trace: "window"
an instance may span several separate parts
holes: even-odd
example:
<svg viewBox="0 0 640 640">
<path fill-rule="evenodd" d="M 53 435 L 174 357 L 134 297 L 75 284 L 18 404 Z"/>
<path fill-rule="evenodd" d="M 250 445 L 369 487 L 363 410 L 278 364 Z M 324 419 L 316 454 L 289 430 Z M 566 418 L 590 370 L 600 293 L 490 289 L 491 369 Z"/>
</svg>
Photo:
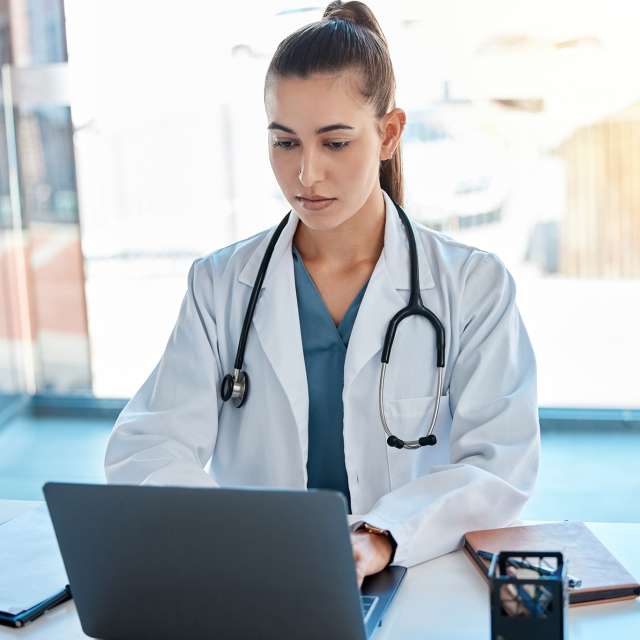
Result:
<svg viewBox="0 0 640 640">
<path fill-rule="evenodd" d="M 517 280 L 519 305 L 538 357 L 540 405 L 558 407 L 635 407 L 639 398 L 632 369 L 640 344 L 640 182 L 636 178 L 640 149 L 640 81 L 625 71 L 640 47 L 631 26 L 640 16 L 634 3 L 538 3 L 523 1 L 510 4 L 466 4 L 462 21 L 459 2 L 434 9 L 426 3 L 371 2 L 389 40 L 398 82 L 397 102 L 409 115 L 402 146 L 406 189 L 406 209 L 413 218 L 461 241 L 497 253 Z M 70 71 L 75 89 L 71 103 L 78 197 L 64 174 L 54 173 L 30 195 L 62 224 L 79 206 L 90 362 L 90 388 L 96 396 L 130 396 L 154 367 L 172 328 L 185 287 L 187 270 L 194 258 L 277 223 L 287 209 L 268 164 L 262 90 L 265 70 L 277 42 L 294 28 L 319 18 L 322 9 L 262 2 L 241 10 L 194 2 L 176 18 L 173 8 L 146 1 L 129 6 L 126 22 L 113 4 L 66 0 Z M 64 125 L 64 111 L 47 109 L 32 113 L 24 136 L 48 149 Z M 5 190 L 0 219 L 7 226 L 9 207 Z M 44 152 L 38 162 L 55 170 Z M 63 389 L 62 372 L 51 388 Z"/>
</svg>

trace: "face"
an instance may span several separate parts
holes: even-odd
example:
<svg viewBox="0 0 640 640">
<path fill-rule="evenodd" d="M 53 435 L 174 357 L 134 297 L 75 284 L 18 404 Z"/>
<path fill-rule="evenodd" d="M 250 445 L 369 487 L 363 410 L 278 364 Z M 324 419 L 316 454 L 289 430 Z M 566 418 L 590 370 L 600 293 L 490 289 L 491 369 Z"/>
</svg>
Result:
<svg viewBox="0 0 640 640">
<path fill-rule="evenodd" d="M 336 75 L 316 74 L 305 79 L 289 77 L 271 79 L 265 94 L 265 105 L 268 121 L 269 159 L 277 181 L 286 199 L 304 224 L 314 229 L 325 230 L 336 228 L 360 211 L 379 187 L 379 168 L 381 160 L 391 157 L 398 144 L 404 123 L 404 112 L 399 109 L 392 110 L 381 119 L 377 119 L 372 106 L 364 101 L 357 90 L 357 77 L 353 71 Z M 314 203 L 307 199 L 325 198 Z"/>
</svg>

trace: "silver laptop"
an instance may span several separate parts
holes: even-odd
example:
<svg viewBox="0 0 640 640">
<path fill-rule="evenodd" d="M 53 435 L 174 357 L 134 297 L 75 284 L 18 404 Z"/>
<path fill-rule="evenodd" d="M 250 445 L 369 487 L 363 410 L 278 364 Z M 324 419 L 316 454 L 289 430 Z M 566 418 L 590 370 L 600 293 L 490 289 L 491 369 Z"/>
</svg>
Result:
<svg viewBox="0 0 640 640">
<path fill-rule="evenodd" d="M 374 576 L 369 576 L 358 590 L 346 513 L 346 501 L 339 492 L 320 490 L 298 491 L 254 489 L 222 489 L 47 483 L 43 489 L 84 633 L 103 640 L 205 638 L 282 640 L 286 638 L 363 640 L 374 635 L 407 570 L 393 565 Z"/>
</svg>

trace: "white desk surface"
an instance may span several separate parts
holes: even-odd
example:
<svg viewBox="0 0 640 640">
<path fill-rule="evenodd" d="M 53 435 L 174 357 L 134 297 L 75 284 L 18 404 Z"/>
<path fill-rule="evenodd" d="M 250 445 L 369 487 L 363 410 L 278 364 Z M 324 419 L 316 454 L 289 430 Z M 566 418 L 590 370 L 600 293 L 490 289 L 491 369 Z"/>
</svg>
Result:
<svg viewBox="0 0 640 640">
<path fill-rule="evenodd" d="M 487 585 L 462 552 L 458 551 L 409 569 L 397 595 L 375 636 L 375 640 L 399 639 L 404 640 L 487 640 L 490 636 L 489 599 Z M 640 637 L 640 598 L 635 600 L 569 608 L 569 640 L 599 640 L 608 637 L 618 640 L 635 640 Z M 74 603 L 71 601 L 55 608 L 40 618 L 20 629 L 0 626 L 0 639 L 49 640 L 73 640 L 87 637 L 81 630 Z M 640 537 L 640 523 L 586 523 L 596 535 L 637 579 L 640 575 L 640 553 L 637 548 Z M 0 500 L 0 524 L 7 521 L 21 512 L 35 506 L 38 502 Z"/>
</svg>

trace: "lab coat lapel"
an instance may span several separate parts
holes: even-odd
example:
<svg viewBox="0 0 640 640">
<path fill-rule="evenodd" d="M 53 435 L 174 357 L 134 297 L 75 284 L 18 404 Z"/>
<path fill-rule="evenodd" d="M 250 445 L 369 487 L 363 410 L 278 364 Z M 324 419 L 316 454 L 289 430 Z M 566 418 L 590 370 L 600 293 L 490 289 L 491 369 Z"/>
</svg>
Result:
<svg viewBox="0 0 640 640">
<path fill-rule="evenodd" d="M 303 458 L 306 462 L 308 443 L 308 390 L 298 311 L 292 253 L 292 241 L 299 218 L 292 209 L 289 220 L 274 249 L 255 310 L 252 323 L 261 345 L 289 401 L 298 430 Z M 271 231 L 259 244 L 240 274 L 239 281 L 249 286 L 253 287 L 261 262 L 272 234 Z M 253 372 L 252 384 L 265 384 L 264 380 L 258 380 L 259 372 Z"/>
<path fill-rule="evenodd" d="M 380 357 L 388 324 L 394 314 L 407 304 L 410 287 L 410 265 L 408 241 L 404 227 L 393 202 L 387 193 L 383 190 L 385 205 L 385 221 L 384 246 L 370 279 L 358 312 L 350 338 L 345 361 L 344 384 L 345 391 L 350 386 L 358 374 L 371 358 L 376 355 Z M 416 240 L 419 271 L 420 290 L 433 288 L 435 284 L 420 235 L 414 230 Z"/>
</svg>

